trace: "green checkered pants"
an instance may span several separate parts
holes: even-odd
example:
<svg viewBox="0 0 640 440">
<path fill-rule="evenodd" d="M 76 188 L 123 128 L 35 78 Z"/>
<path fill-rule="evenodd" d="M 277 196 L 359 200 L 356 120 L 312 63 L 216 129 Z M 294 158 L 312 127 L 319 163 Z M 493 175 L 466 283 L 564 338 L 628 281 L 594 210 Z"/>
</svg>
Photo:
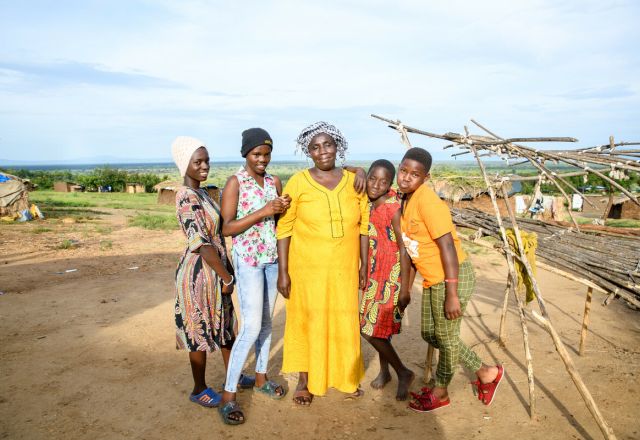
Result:
<svg viewBox="0 0 640 440">
<path fill-rule="evenodd" d="M 456 367 L 460 362 L 471 371 L 476 372 L 482 365 L 482 360 L 460 340 L 460 328 L 462 317 L 454 320 L 447 320 L 444 313 L 445 289 L 445 283 L 441 282 L 428 288 L 423 288 L 421 332 L 424 340 L 439 350 L 439 359 L 435 376 L 435 385 L 439 387 L 447 387 L 452 380 Z M 458 295 L 462 312 L 464 312 L 474 290 L 475 284 L 475 276 L 473 268 L 468 259 L 459 266 L 458 285 Z"/>
</svg>

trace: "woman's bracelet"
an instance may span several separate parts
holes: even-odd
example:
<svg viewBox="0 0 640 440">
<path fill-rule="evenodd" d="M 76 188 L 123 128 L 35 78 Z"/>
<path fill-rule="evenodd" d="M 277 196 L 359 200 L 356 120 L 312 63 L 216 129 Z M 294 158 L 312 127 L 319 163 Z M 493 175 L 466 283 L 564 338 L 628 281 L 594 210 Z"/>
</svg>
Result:
<svg viewBox="0 0 640 440">
<path fill-rule="evenodd" d="M 445 279 L 444 282 L 447 283 L 458 283 L 458 279 Z"/>
<path fill-rule="evenodd" d="M 233 284 L 235 279 L 233 274 L 230 274 L 231 278 L 231 280 L 227 283 L 223 282 L 225 281 L 221 279 L 221 281 L 224 286 L 228 286 L 232 284 Z"/>
</svg>

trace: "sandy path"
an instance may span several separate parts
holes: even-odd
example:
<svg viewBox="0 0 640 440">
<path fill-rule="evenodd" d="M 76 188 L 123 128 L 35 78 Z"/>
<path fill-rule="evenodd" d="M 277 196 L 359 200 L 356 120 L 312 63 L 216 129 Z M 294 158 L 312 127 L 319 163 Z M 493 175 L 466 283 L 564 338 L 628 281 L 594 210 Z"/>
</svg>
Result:
<svg viewBox="0 0 640 440">
<path fill-rule="evenodd" d="M 266 400 L 247 391 L 238 396 L 249 421 L 241 427 L 225 427 L 214 410 L 202 409 L 186 400 L 192 384 L 186 353 L 174 350 L 173 305 L 173 273 L 182 242 L 178 232 L 155 232 L 121 226 L 108 235 L 114 247 L 101 253 L 97 248 L 98 239 L 86 238 L 87 245 L 75 250 L 58 250 L 45 247 L 53 235 L 30 236 L 15 228 L 0 228 L 0 313 L 0 438 L 21 439 L 140 439 L 213 438 L 261 439 L 280 438 L 498 438 L 602 438 L 598 429 L 566 373 L 545 331 L 531 322 L 530 328 L 538 397 L 538 419 L 531 421 L 528 414 L 526 373 L 519 324 L 513 310 L 509 316 L 509 342 L 505 350 L 495 343 L 506 269 L 499 255 L 483 253 L 471 256 L 478 273 L 479 287 L 466 313 L 462 338 L 488 362 L 504 362 L 508 375 L 493 406 L 485 407 L 473 396 L 466 374 L 457 374 L 451 387 L 452 405 L 433 414 L 416 414 L 394 400 L 395 379 L 382 391 L 373 391 L 368 384 L 377 373 L 377 361 L 371 348 L 363 343 L 366 362 L 365 397 L 347 402 L 338 391 L 315 399 L 311 408 L 296 408 L 289 398 L 279 402 Z M 618 301 L 606 308 L 594 303 L 586 356 L 576 356 L 585 288 L 575 283 L 541 271 L 539 279 L 552 316 L 579 369 L 619 439 L 640 438 L 637 413 L 640 408 L 640 387 L 637 380 L 640 357 L 640 316 Z M 419 335 L 419 290 L 417 286 L 402 332 L 394 341 L 402 358 L 421 376 L 426 347 Z M 277 303 L 270 375 L 295 387 L 295 376 L 280 377 L 284 315 L 284 300 Z M 211 355 L 207 382 L 216 388 L 225 380 L 220 356 Z M 77 272 L 55 274 L 73 267 Z M 413 389 L 423 386 L 416 380 Z"/>
</svg>

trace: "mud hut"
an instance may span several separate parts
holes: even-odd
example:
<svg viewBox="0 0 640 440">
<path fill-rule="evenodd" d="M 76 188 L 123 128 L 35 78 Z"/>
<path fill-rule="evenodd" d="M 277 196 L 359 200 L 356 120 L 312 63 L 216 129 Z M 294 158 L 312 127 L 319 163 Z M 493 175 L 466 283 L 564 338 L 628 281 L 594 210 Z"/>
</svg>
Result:
<svg viewBox="0 0 640 440">
<path fill-rule="evenodd" d="M 125 192 L 130 193 L 146 193 L 146 189 L 145 186 L 139 183 L 127 183 L 125 187 Z"/>
<path fill-rule="evenodd" d="M 618 195 L 613 197 L 610 209 L 606 217 L 612 219 L 631 219 L 640 220 L 640 207 L 635 203 L 626 195 Z M 605 212 L 609 205 L 609 197 L 598 195 L 596 196 L 583 196 L 585 200 L 592 203 L 582 203 L 582 213 L 585 217 L 600 218 L 604 217 Z"/>
<path fill-rule="evenodd" d="M 629 219 L 640 220 L 640 207 L 627 197 L 625 196 L 623 197 L 619 197 L 616 201 L 615 198 L 607 218 L 618 219 Z"/>
<path fill-rule="evenodd" d="M 158 192 L 158 196 L 157 203 L 159 204 L 174 205 L 176 193 L 179 187 L 183 184 L 177 181 L 163 181 L 154 186 L 153 189 Z M 214 185 L 210 184 L 205 186 L 209 194 L 214 201 L 218 202 L 220 201 L 221 189 Z"/>
<path fill-rule="evenodd" d="M 59 192 L 82 192 L 84 188 L 82 186 L 72 182 L 61 181 L 57 181 L 55 182 L 54 183 L 54 191 Z"/>
<path fill-rule="evenodd" d="M 171 181 L 167 180 L 159 183 L 153 187 L 154 191 L 158 191 L 158 196 L 157 203 L 159 204 L 174 205 L 176 192 L 178 187 L 182 186 L 182 183 L 175 181 Z"/>
<path fill-rule="evenodd" d="M 432 187 L 439 197 L 447 203 L 450 208 L 471 209 L 476 209 L 489 214 L 494 214 L 494 208 L 488 191 L 481 180 L 471 177 L 435 179 L 429 182 Z M 517 194 L 521 189 L 521 182 L 509 182 L 505 184 L 508 189 L 508 202 L 515 213 L 526 215 L 531 215 L 528 211 L 532 196 Z M 562 206 L 562 201 L 557 202 L 553 196 L 543 196 L 543 203 L 545 208 L 537 217 L 559 219 L 563 216 L 558 206 Z M 506 205 L 500 204 L 501 215 L 506 216 L 507 212 Z"/>
</svg>

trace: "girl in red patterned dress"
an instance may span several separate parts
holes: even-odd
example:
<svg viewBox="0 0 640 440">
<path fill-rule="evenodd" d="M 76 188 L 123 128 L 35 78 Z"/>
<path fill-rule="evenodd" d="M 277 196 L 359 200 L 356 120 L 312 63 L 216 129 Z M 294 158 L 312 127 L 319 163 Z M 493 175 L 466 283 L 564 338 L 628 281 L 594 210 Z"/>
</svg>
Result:
<svg viewBox="0 0 640 440">
<path fill-rule="evenodd" d="M 387 160 L 382 159 L 374 162 L 369 169 L 367 177 L 367 192 L 370 202 L 368 282 L 360 307 L 360 321 L 361 335 L 378 351 L 380 364 L 380 373 L 371 383 L 372 388 L 381 389 L 391 380 L 389 365 L 393 367 L 398 376 L 397 400 L 406 400 L 409 388 L 415 376 L 401 361 L 391 343 L 391 336 L 400 332 L 402 316 L 410 298 L 410 262 L 408 258 L 400 258 L 401 252 L 405 252 L 402 240 L 396 240 L 401 236 L 400 221 L 400 202 L 391 186 L 395 176 L 395 169 L 392 163 Z"/>
</svg>

